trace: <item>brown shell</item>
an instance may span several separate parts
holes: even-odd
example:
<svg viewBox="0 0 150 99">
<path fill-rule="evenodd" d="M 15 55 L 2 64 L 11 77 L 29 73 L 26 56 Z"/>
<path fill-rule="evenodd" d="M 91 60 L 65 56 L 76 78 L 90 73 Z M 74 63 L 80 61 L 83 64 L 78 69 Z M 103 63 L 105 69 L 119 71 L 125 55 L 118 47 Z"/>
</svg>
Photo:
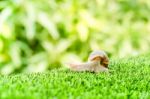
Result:
<svg viewBox="0 0 150 99">
<path fill-rule="evenodd" d="M 94 51 L 90 54 L 88 59 L 89 61 L 98 60 L 99 59 L 100 60 L 100 64 L 103 66 L 108 68 L 109 60 L 107 55 L 104 51 L 98 50 L 99 51 Z"/>
</svg>

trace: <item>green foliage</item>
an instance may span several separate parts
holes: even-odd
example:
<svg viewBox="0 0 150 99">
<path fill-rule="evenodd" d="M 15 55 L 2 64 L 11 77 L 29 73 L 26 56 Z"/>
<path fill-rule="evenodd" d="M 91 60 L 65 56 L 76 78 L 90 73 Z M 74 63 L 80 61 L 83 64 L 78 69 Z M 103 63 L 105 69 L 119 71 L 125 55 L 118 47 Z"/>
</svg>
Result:
<svg viewBox="0 0 150 99">
<path fill-rule="evenodd" d="M 108 52 L 112 57 L 119 56 L 121 57 L 129 55 L 134 55 L 145 52 L 150 50 L 149 46 L 150 42 L 149 35 L 150 37 L 150 19 L 149 15 L 150 9 L 150 4 L 149 0 L 90 0 L 92 1 L 86 0 L 79 1 L 75 0 L 1 0 L 0 3 L 0 72 L 3 74 L 9 74 L 15 72 L 40 72 L 54 67 L 58 67 L 65 62 L 69 62 L 72 60 L 76 61 L 79 60 L 79 61 L 87 59 L 88 53 L 95 49 L 102 49 Z"/>
<path fill-rule="evenodd" d="M 82 98 L 91 99 L 101 99 L 99 98 L 107 99 L 111 98 L 112 99 L 129 99 L 127 98 L 136 99 L 149 99 L 150 97 L 150 83 L 149 85 L 150 79 L 150 64 L 149 59 L 150 61 L 150 56 L 149 54 L 145 56 L 136 57 L 134 58 L 132 57 L 124 59 L 117 59 L 111 60 L 111 64 L 109 66 L 110 70 L 109 74 L 105 73 L 95 74 L 96 73 L 82 72 L 72 72 L 68 70 L 64 69 L 55 69 L 50 71 L 46 73 L 28 74 L 23 74 L 4 76 L 0 76 L 0 98 L 3 99 L 18 99 L 18 98 L 34 99 L 61 98 L 66 99 L 71 98 L 75 99 L 77 98 L 84 99 Z"/>
</svg>

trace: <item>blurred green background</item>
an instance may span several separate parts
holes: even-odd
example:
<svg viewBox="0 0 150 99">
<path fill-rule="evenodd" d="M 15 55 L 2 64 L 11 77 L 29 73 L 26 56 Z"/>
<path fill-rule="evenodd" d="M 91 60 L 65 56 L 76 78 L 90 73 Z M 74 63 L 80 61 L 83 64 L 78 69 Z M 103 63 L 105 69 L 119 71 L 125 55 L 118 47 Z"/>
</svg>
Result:
<svg viewBox="0 0 150 99">
<path fill-rule="evenodd" d="M 3 74 L 19 73 L 24 72 L 43 72 L 53 68 L 61 67 L 64 63 L 74 61 L 83 61 L 87 60 L 88 54 L 93 50 L 100 49 L 104 50 L 108 53 L 110 58 L 117 57 L 125 57 L 137 55 L 148 52 L 150 49 L 150 0 L 79 0 L 16 0 L 0 0 L 0 73 Z"/>
</svg>

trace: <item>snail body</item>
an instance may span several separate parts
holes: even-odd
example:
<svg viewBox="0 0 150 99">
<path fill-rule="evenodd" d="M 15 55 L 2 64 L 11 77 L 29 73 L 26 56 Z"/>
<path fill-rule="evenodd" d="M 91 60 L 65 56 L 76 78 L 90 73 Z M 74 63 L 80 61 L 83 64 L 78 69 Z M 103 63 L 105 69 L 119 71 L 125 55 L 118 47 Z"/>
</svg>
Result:
<svg viewBox="0 0 150 99">
<path fill-rule="evenodd" d="M 69 68 L 74 71 L 83 71 L 98 72 L 103 72 L 108 71 L 108 67 L 109 61 L 107 54 L 103 51 L 102 50 L 99 50 L 91 52 L 88 58 L 88 62 L 84 63 L 80 63 L 76 64 L 78 63 L 73 63 L 69 64 Z"/>
</svg>

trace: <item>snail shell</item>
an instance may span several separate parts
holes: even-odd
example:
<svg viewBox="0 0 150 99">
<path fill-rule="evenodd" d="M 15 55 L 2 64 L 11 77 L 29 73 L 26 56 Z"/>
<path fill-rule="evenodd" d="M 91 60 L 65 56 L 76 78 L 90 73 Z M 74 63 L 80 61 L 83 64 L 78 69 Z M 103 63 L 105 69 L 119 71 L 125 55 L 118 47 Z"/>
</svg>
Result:
<svg viewBox="0 0 150 99">
<path fill-rule="evenodd" d="M 99 61 L 101 66 L 103 66 L 107 68 L 108 68 L 109 60 L 107 55 L 104 51 L 100 50 L 95 50 L 97 51 L 93 51 L 89 56 L 88 61 Z"/>
</svg>

